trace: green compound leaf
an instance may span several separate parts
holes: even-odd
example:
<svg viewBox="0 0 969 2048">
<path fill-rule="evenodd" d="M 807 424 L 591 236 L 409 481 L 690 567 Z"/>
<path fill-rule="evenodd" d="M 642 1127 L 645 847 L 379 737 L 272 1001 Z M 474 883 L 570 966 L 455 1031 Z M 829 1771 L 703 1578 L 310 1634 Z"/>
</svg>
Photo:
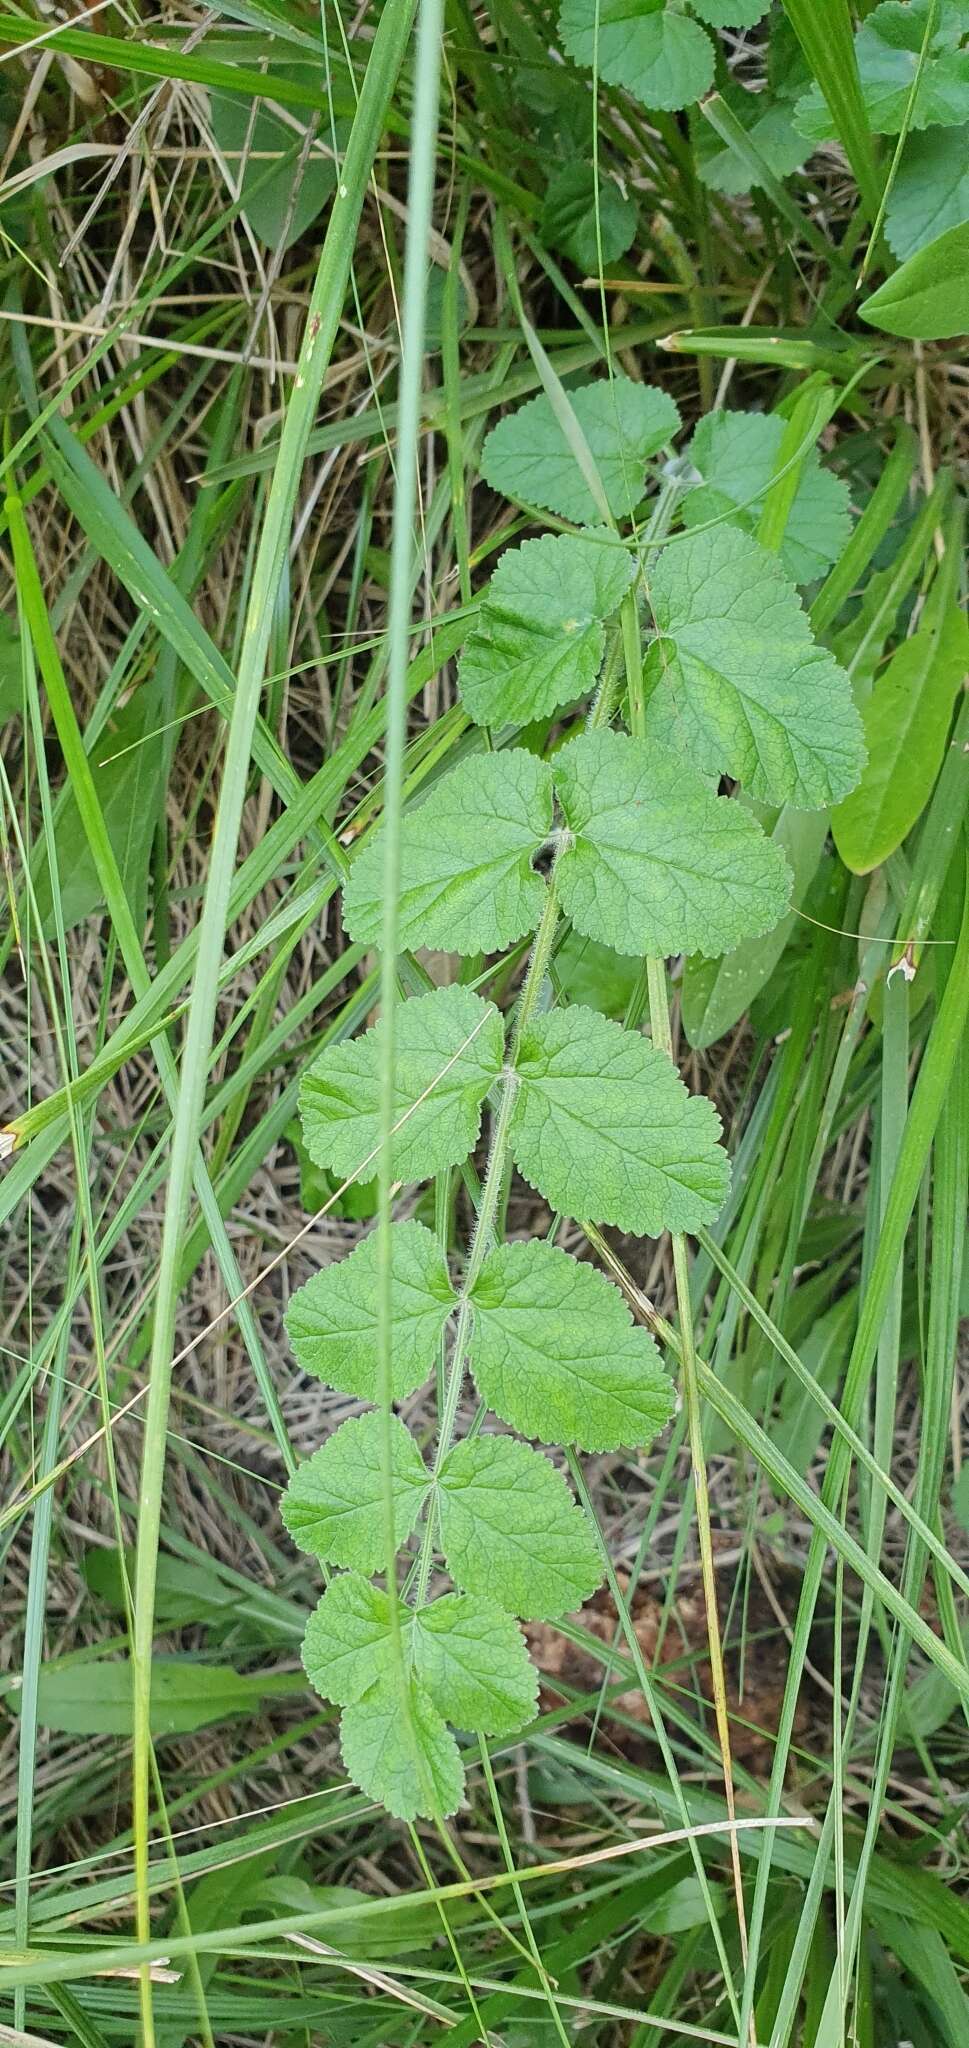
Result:
<svg viewBox="0 0 969 2048">
<path fill-rule="evenodd" d="M 524 724 L 548 714 L 560 705 L 589 693 L 597 679 L 604 651 L 603 621 L 618 608 L 635 572 L 632 559 L 604 528 L 580 535 L 544 536 L 502 554 L 483 604 L 479 621 L 459 661 L 459 682 L 466 709 L 477 724 Z"/>
<path fill-rule="evenodd" d="M 506 948 L 535 928 L 541 916 L 546 887 L 529 863 L 550 832 L 552 817 L 551 773 L 547 767 L 524 749 L 470 758 L 441 778 L 418 808 L 405 816 L 402 827 L 398 938 L 403 949 L 421 945 L 466 953 Z M 355 859 L 344 894 L 344 922 L 353 940 L 368 945 L 380 942 L 384 894 L 384 830 L 380 830 Z"/>
<path fill-rule="evenodd" d="M 665 1230 L 690 1231 L 716 1217 L 729 1186 L 729 1160 L 719 1144 L 720 1122 L 710 1101 L 689 1095 L 667 1055 L 595 1012 L 575 1006 L 534 1019 L 524 1033 L 518 1064 L 521 1083 L 510 1129 L 511 1151 L 521 1173 L 554 1206 L 575 1217 L 613 1225 L 627 1231 L 656 1237 Z"/>
<path fill-rule="evenodd" d="M 597 196 L 595 175 L 591 166 L 579 161 L 564 166 L 551 178 L 546 193 L 541 225 L 543 239 L 564 253 L 582 272 L 599 273 L 600 253 L 603 266 L 613 263 L 628 250 L 635 237 L 637 215 L 633 201 L 623 195 L 611 177 L 600 173 Z"/>
<path fill-rule="evenodd" d="M 491 1600 L 453 1593 L 415 1611 L 403 1605 L 399 1610 L 405 1663 L 438 1714 L 462 1728 L 493 1735 L 515 1732 L 534 1715 L 538 1677 L 529 1659 L 525 1641 L 514 1619 Z M 345 1707 L 363 1700 L 375 1685 L 390 1685 L 394 1674 L 387 1593 L 354 1570 L 334 1578 L 310 1619 L 304 1639 L 303 1662 L 311 1681 L 321 1696 Z"/>
<path fill-rule="evenodd" d="M 969 629 L 964 614 L 955 605 L 946 612 L 939 627 L 925 625 L 901 645 L 878 680 L 862 711 L 869 758 L 858 788 L 833 812 L 832 826 L 840 857 L 854 873 L 865 874 L 887 859 L 908 834 L 928 801 L 944 755 L 954 697 L 969 670 Z"/>
<path fill-rule="evenodd" d="M 403 1003 L 396 1017 L 395 1085 L 395 1133 L 390 1145 L 393 1176 L 405 1180 L 424 1179 L 464 1160 L 478 1140 L 483 1100 L 500 1072 L 504 1050 L 503 1024 L 497 1010 L 467 990 L 453 985 Z M 300 1108 L 307 1147 L 315 1162 L 345 1177 L 372 1172 L 379 1136 L 380 1063 L 383 1028 L 380 1022 L 358 1040 L 325 1049 L 309 1069 L 300 1089 Z"/>
<path fill-rule="evenodd" d="M 508 1438 L 480 1436 L 458 1443 L 448 1455 L 439 1478 L 439 1511 L 443 1550 L 451 1577 L 464 1589 L 499 1602 L 507 1611 L 529 1618 L 552 1619 L 579 1608 L 601 1582 L 602 1572 L 593 1527 L 574 1501 L 565 1480 L 543 1455 Z"/>
<path fill-rule="evenodd" d="M 737 524 L 754 533 L 766 492 L 776 466 L 786 423 L 775 415 L 720 411 L 708 414 L 698 425 L 686 453 L 703 482 L 686 494 L 682 510 L 684 524 L 693 527 L 743 506 L 734 516 Z M 824 574 L 843 552 L 851 535 L 848 486 L 821 464 L 816 448 L 811 450 L 805 459 L 780 552 L 781 564 L 794 582 L 808 584 Z"/>
<path fill-rule="evenodd" d="M 756 819 L 738 803 L 713 795 L 685 759 L 657 742 L 648 743 L 603 730 L 578 737 L 556 756 L 554 768 L 557 791 L 574 843 L 561 857 L 555 874 L 562 906 L 580 933 L 605 940 L 621 952 L 664 955 L 690 950 L 720 955 L 744 938 L 766 931 L 786 912 L 791 878 L 781 852 L 769 843 Z"/>
<path fill-rule="evenodd" d="M 907 138 L 885 215 L 885 236 L 896 258 L 902 263 L 949 229 L 969 220 L 969 125 L 956 129 L 938 129 Z"/>
<path fill-rule="evenodd" d="M 598 60 L 599 79 L 625 88 L 646 107 L 669 111 L 680 110 L 704 96 L 714 80 L 714 47 L 703 29 L 683 13 L 666 7 L 663 0 L 564 0 L 559 14 L 559 34 L 564 48 L 576 63 L 592 70 Z"/>
<path fill-rule="evenodd" d="M 646 461 L 677 433 L 681 418 L 674 401 L 663 392 L 616 374 L 611 381 L 600 381 L 569 391 L 569 401 L 595 463 L 612 516 L 617 519 L 629 517 L 643 496 Z M 545 508 L 578 525 L 595 525 L 600 513 L 548 398 L 543 393 L 501 421 L 487 436 L 482 451 L 480 471 L 491 487 L 505 496 Z"/>
<path fill-rule="evenodd" d="M 349 1256 L 317 1273 L 293 1296 L 286 1314 L 286 1329 L 298 1365 L 341 1392 L 369 1402 L 377 1399 L 377 1235 L 373 1231 Z M 428 1228 L 413 1220 L 391 1226 L 391 1307 L 393 1398 L 401 1401 L 421 1384 L 431 1370 L 441 1335 L 456 1301 L 439 1244 Z"/>
<path fill-rule="evenodd" d="M 929 0 L 885 0 L 866 19 L 855 37 L 855 51 L 863 96 L 871 127 L 876 133 L 898 134 L 906 120 L 908 104 L 928 21 Z M 910 122 L 914 130 L 963 122 L 969 113 L 969 50 L 961 46 L 969 29 L 964 0 L 941 0 Z M 796 119 L 804 134 L 818 141 L 834 133 L 827 103 L 816 86 L 797 104 Z"/>
<path fill-rule="evenodd" d="M 361 1701 L 345 1709 L 341 1719 L 341 1750 L 348 1775 L 369 1796 L 377 1800 L 399 1819 L 410 1821 L 418 1817 L 449 1816 L 459 1807 L 464 1789 L 464 1771 L 455 1739 L 420 1684 L 412 1677 L 408 1682 L 408 1712 L 404 1710 L 399 1685 L 390 1678 L 379 1681 Z"/>
<path fill-rule="evenodd" d="M 945 339 L 969 332 L 969 221 L 950 228 L 912 256 L 857 308 L 862 318 L 886 332 L 912 339 Z"/>
<path fill-rule="evenodd" d="M 665 550 L 651 578 L 650 599 L 658 634 L 646 658 L 647 736 L 673 741 L 702 772 L 730 774 L 745 783 L 751 795 L 818 809 L 846 795 L 858 779 L 865 758 L 861 726 L 847 675 L 827 652 L 815 644 L 799 599 L 774 556 L 737 528 L 728 525 L 690 536 Z"/>
<path fill-rule="evenodd" d="M 362 1571 L 374 1570 L 384 1562 L 382 1443 L 385 1419 L 379 1411 L 346 1421 L 293 1475 L 282 1498 L 282 1518 L 298 1547 L 322 1559 Z M 390 1416 L 396 1542 L 404 1543 L 414 1526 L 430 1482 L 417 1445 L 397 1416 Z"/>
<path fill-rule="evenodd" d="M 533 1717 L 537 1701 L 538 1674 L 529 1657 L 526 1643 L 515 1620 L 491 1601 L 464 1594 L 448 1594 L 416 1612 L 409 1626 L 416 1674 L 437 1711 L 460 1728 L 494 1736 L 515 1733 Z"/>
<path fill-rule="evenodd" d="M 770 0 L 691 0 L 692 11 L 711 27 L 743 29 L 755 26 L 768 11 Z"/>
<path fill-rule="evenodd" d="M 648 1444 L 667 1423 L 675 1406 L 675 1390 L 652 1337 L 634 1324 L 620 1293 L 599 1272 L 544 1241 L 500 1245 L 486 1260 L 472 1295 L 475 1313 L 470 1365 L 481 1396 L 496 1414 L 526 1436 L 593 1452 Z"/>
<path fill-rule="evenodd" d="M 321 1697 L 343 1706 L 360 1700 L 380 1677 L 389 1674 L 391 1653 L 388 1595 L 354 1570 L 334 1578 L 308 1620 L 302 1647 L 302 1659 L 308 1678 Z"/>
</svg>

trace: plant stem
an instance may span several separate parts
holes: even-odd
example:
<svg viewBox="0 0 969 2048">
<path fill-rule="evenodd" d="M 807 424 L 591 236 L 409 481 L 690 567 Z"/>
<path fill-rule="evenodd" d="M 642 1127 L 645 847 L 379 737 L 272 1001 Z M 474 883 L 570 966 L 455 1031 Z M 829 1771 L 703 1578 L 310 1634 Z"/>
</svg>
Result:
<svg viewBox="0 0 969 2048">
<path fill-rule="evenodd" d="M 534 941 L 513 1028 L 512 1040 L 495 1116 L 490 1153 L 459 1302 L 459 1308 L 434 1461 L 433 1477 L 436 1481 L 451 1445 L 473 1317 L 471 1294 L 490 1246 L 507 1160 L 508 1136 L 519 1084 L 515 1066 L 524 1029 L 542 987 L 556 936 L 559 914 L 553 868 L 542 918 Z M 419 1607 L 425 1598 L 430 1573 L 436 1520 L 432 1501 L 425 1523 L 415 1583 L 415 1602 Z"/>
<path fill-rule="evenodd" d="M 681 1335 L 683 1386 L 696 1502 L 699 1545 L 717 1730 L 722 1756 L 726 1805 L 731 1822 L 736 1818 L 729 1722 L 727 1711 L 722 1647 L 710 1529 L 710 1520 L 686 1238 L 680 1233 L 671 1233 L 677 1308 Z M 622 603 L 622 637 L 626 661 L 631 727 L 635 736 L 644 737 L 645 707 L 642 691 L 642 665 L 639 618 L 633 592 Z M 652 957 L 646 961 L 650 1027 L 654 1045 L 672 1059 L 672 1043 L 664 961 Z M 745 1966 L 747 1955 L 747 1930 L 740 1857 L 735 1831 L 730 1834 L 732 1869 L 741 1953 Z"/>
</svg>

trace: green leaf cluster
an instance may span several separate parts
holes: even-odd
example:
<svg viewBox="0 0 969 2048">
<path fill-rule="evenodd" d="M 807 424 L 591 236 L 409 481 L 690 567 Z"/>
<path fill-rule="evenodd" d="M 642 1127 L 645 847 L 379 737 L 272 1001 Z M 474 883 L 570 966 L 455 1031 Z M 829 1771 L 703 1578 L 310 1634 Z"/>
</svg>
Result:
<svg viewBox="0 0 969 2048">
<path fill-rule="evenodd" d="M 886 239 L 901 263 L 950 230 L 969 222 L 969 16 L 962 0 L 939 0 L 913 105 L 909 103 L 930 18 L 928 0 L 883 0 L 861 22 L 854 44 L 863 97 L 872 131 L 893 137 L 906 128 L 906 137 L 889 196 L 885 219 Z M 795 118 L 802 134 L 814 142 L 834 133 L 827 105 L 816 86 L 798 101 Z"/>
<path fill-rule="evenodd" d="M 601 81 L 626 89 L 647 108 L 663 111 L 678 111 L 701 99 L 714 83 L 715 47 L 705 29 L 750 28 L 766 13 L 770 0 L 691 0 L 692 13 L 666 0 L 589 0 L 562 0 L 559 16 L 559 35 L 565 51 L 583 68 L 594 69 Z"/>
<path fill-rule="evenodd" d="M 343 1760 L 358 1785 L 401 1817 L 452 1812 L 463 1794 L 460 1734 L 513 1735 L 533 1715 L 537 1684 L 519 1623 L 559 1617 L 583 1605 L 601 1581 L 598 1538 L 548 1451 L 633 1452 L 669 1423 L 676 1397 L 658 1349 L 609 1279 L 549 1241 L 496 1242 L 501 1187 L 513 1166 L 556 1213 L 640 1235 L 695 1231 L 718 1215 L 730 1175 L 713 1103 L 688 1092 L 667 1052 L 590 1004 L 544 999 L 559 940 L 632 961 L 686 952 L 694 963 L 773 943 L 790 905 L 791 864 L 807 878 L 824 833 L 807 813 L 848 797 L 864 761 L 861 724 L 844 671 L 814 640 L 792 578 L 820 574 L 848 534 L 844 490 L 813 458 L 803 463 L 779 557 L 753 535 L 781 457 L 783 422 L 721 413 L 693 433 L 681 527 L 664 546 L 640 547 L 634 528 L 651 458 L 669 445 L 680 418 L 665 394 L 619 376 L 528 401 L 489 434 L 481 471 L 495 490 L 575 526 L 505 550 L 479 603 L 458 668 L 463 705 L 478 728 L 458 765 L 433 777 L 401 821 L 398 896 L 401 946 L 500 956 L 537 934 L 520 1006 L 509 1018 L 462 981 L 401 1000 L 395 1020 L 390 1174 L 403 1184 L 450 1173 L 476 1149 L 490 1108 L 493 1142 L 467 1263 L 416 1217 L 392 1224 L 389 1237 L 391 1399 L 407 1403 L 436 1371 L 447 1390 L 435 1449 L 379 1407 L 378 1303 L 384 1248 L 373 1235 L 298 1289 L 286 1317 L 297 1365 L 361 1405 L 293 1475 L 282 1513 L 294 1543 L 336 1571 L 307 1627 L 303 1660 L 314 1687 L 341 1710 Z M 332 1188 L 374 1175 L 379 1141 L 385 1030 L 380 1020 L 356 1040 L 326 1045 L 306 1071 L 299 1094 L 303 1145 Z M 343 893 L 344 925 L 357 944 L 380 943 L 386 847 L 379 828 L 359 846 Z M 642 738 L 613 725 L 616 661 L 645 628 Z M 454 1439 L 466 1377 L 482 1403 L 476 1430 Z M 756 798 L 795 809 L 802 827 L 764 829 Z M 390 1525 L 403 1568 L 400 1593 L 379 1582 Z M 555 742 L 555 720 L 596 694 L 592 713 Z M 717 789 L 722 774 L 747 784 L 744 800 Z M 712 989 L 706 1014 L 730 1000 Z"/>
<path fill-rule="evenodd" d="M 557 754 L 551 767 L 520 748 L 470 759 L 444 777 L 404 824 L 401 861 L 400 928 L 402 943 L 472 953 L 505 948 L 539 926 L 548 890 L 532 863 L 545 847 L 557 846 L 554 874 L 559 901 L 577 931 L 623 950 L 662 956 L 688 949 L 717 954 L 777 922 L 787 905 L 789 878 L 786 864 L 747 810 L 714 794 L 684 759 L 661 744 L 650 745 L 615 732 L 583 733 Z M 379 833 L 356 859 L 344 896 L 344 922 L 355 941 L 374 944 L 380 931 L 383 840 Z"/>
</svg>

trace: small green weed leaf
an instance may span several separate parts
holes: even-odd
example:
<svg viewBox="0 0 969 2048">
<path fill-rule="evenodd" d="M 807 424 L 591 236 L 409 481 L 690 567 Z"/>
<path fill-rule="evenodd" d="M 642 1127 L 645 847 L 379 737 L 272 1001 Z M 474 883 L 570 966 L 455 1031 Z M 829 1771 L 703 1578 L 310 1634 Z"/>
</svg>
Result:
<svg viewBox="0 0 969 2048">
<path fill-rule="evenodd" d="M 239 181 L 246 216 L 254 234 L 269 248 L 284 250 L 304 234 L 335 190 L 337 178 L 336 162 L 319 152 L 313 152 L 301 168 L 299 164 L 300 138 L 297 130 L 262 99 L 254 106 L 242 93 L 211 91 L 210 96 L 212 130 L 219 149 L 226 153 L 230 174 Z M 274 66 L 274 75 L 300 85 L 318 82 L 318 65 L 314 60 L 309 67 L 286 63 Z M 346 145 L 350 124 L 338 120 L 336 136 L 324 123 L 324 139 L 341 153 Z M 284 159 L 275 173 L 267 179 L 267 157 L 275 153 Z"/>
<path fill-rule="evenodd" d="M 377 1399 L 377 1235 L 374 1231 L 346 1257 L 313 1276 L 292 1298 L 286 1314 L 286 1328 L 298 1365 L 341 1392 L 371 1403 Z M 402 1400 L 424 1381 L 433 1365 L 437 1347 L 455 1300 L 445 1262 L 435 1236 L 419 1222 L 412 1220 L 394 1224 L 391 1231 L 392 1398 Z"/>
<path fill-rule="evenodd" d="M 683 976 L 680 1008 L 689 1045 L 702 1050 L 724 1035 L 744 1014 L 768 980 L 784 950 L 795 922 L 792 911 L 766 935 L 746 940 L 718 961 L 698 955 L 687 960 Z M 799 906 L 817 869 L 828 830 L 828 814 L 820 812 L 800 812 L 784 806 L 770 835 L 772 843 L 783 851 L 794 877 L 792 902 Z"/>
<path fill-rule="evenodd" d="M 579 1005 L 534 1019 L 524 1034 L 518 1065 L 521 1083 L 511 1125 L 510 1148 L 521 1173 L 556 1209 L 631 1232 L 657 1237 L 666 1229 L 688 1231 L 715 1218 L 729 1187 L 729 1162 L 718 1142 L 721 1124 L 710 1101 L 690 1096 L 668 1057 L 636 1034 Z"/>
<path fill-rule="evenodd" d="M 912 256 L 868 298 L 857 308 L 862 319 L 886 332 L 911 339 L 946 339 L 969 332 L 969 220 L 950 228 Z"/>
<path fill-rule="evenodd" d="M 447 1594 L 416 1612 L 409 1627 L 415 1672 L 437 1712 L 460 1728 L 495 1736 L 514 1733 L 534 1717 L 539 1676 L 529 1657 L 525 1640 L 515 1620 L 491 1601 L 464 1594 Z"/>
<path fill-rule="evenodd" d="M 929 0 L 885 0 L 863 21 L 854 44 L 862 92 L 872 130 L 882 134 L 897 134 L 903 126 L 928 19 Z M 968 29 L 964 0 L 942 0 L 910 121 L 915 130 L 961 122 L 969 112 L 969 51 L 962 46 Z M 828 106 L 816 85 L 798 104 L 795 115 L 804 134 L 818 141 L 834 133 Z"/>
<path fill-rule="evenodd" d="M 792 803 L 803 809 L 822 807 L 848 793 L 858 779 L 864 758 L 861 724 L 847 676 L 828 653 L 814 643 L 801 602 L 775 557 L 739 529 L 728 525 L 693 535 L 665 551 L 651 577 L 650 598 L 658 634 L 646 659 L 647 736 L 673 740 L 702 772 L 729 774 L 745 782 L 751 795 Z"/>
<path fill-rule="evenodd" d="M 527 723 L 590 691 L 598 676 L 604 649 L 603 621 L 618 608 L 632 579 L 635 566 L 629 554 L 602 528 L 578 535 L 544 536 L 502 554 L 484 601 L 479 621 L 459 661 L 459 682 L 464 703 L 472 719 L 480 724 Z"/>
<path fill-rule="evenodd" d="M 447 1456 L 439 1481 L 439 1515 L 444 1556 L 453 1580 L 464 1590 L 498 1602 L 509 1612 L 528 1618 L 552 1619 L 580 1607 L 601 1582 L 602 1572 L 593 1529 L 558 1470 L 540 1453 L 509 1438 L 480 1435 L 457 1444 Z"/>
<path fill-rule="evenodd" d="M 885 215 L 885 237 L 900 264 L 949 229 L 969 220 L 969 125 L 954 129 L 937 129 L 907 138 Z"/>
<path fill-rule="evenodd" d="M 597 63 L 600 80 L 623 87 L 648 108 L 675 112 L 693 103 L 707 93 L 714 79 L 714 48 L 704 30 L 681 11 L 665 5 L 663 0 L 563 0 L 559 16 L 559 34 L 564 48 L 577 64 L 592 69 Z"/>
<path fill-rule="evenodd" d="M 361 1571 L 375 1570 L 384 1562 L 382 1441 L 385 1419 L 378 1410 L 344 1422 L 315 1453 L 301 1463 L 289 1482 L 281 1503 L 282 1519 L 298 1547 L 322 1559 Z M 413 1529 L 430 1481 L 417 1446 L 399 1417 L 390 1416 L 396 1541 L 403 1544 Z"/>
<path fill-rule="evenodd" d="M 388 1597 L 385 1591 L 355 1570 L 334 1577 L 308 1621 L 302 1646 L 302 1661 L 310 1682 L 323 1699 L 345 1706 L 356 1702 L 391 1669 L 391 1646 Z"/>
<path fill-rule="evenodd" d="M 191 1732 L 240 1714 L 256 1714 L 265 1698 L 293 1691 L 291 1680 L 274 1673 L 240 1673 L 231 1667 L 197 1663 L 190 1659 L 155 1657 L 152 1663 L 149 1723 L 152 1736 Z M 74 1661 L 42 1664 L 39 1677 L 37 1712 L 40 1726 L 67 1734 L 131 1736 L 133 1688 L 131 1665 L 126 1658 L 81 1663 Z M 16 1711 L 20 1704 L 20 1692 L 11 1692 L 7 1704 Z"/>
<path fill-rule="evenodd" d="M 467 953 L 506 948 L 535 928 L 542 914 L 545 886 L 530 861 L 548 835 L 552 821 L 551 771 L 526 750 L 518 749 L 497 754 L 472 756 L 441 778 L 418 808 L 406 814 L 402 825 L 398 936 L 402 947 L 424 946 Z M 380 830 L 355 859 L 344 894 L 344 922 L 353 940 L 367 945 L 380 942 L 384 892 L 384 830 Z"/>
<path fill-rule="evenodd" d="M 670 955 L 684 950 L 720 954 L 744 938 L 773 926 L 787 909 L 791 878 L 782 854 L 769 843 L 753 815 L 738 803 L 715 795 L 682 757 L 657 742 L 647 744 L 616 732 L 598 731 L 579 736 L 555 757 L 556 787 L 574 844 L 563 853 L 556 872 L 561 904 L 578 931 L 636 954 Z"/>
<path fill-rule="evenodd" d="M 861 875 L 882 863 L 902 843 L 926 805 L 943 759 L 955 695 L 969 670 L 969 627 L 961 610 L 954 605 L 946 612 L 938 629 L 925 624 L 900 646 L 878 680 L 862 711 L 869 759 L 858 787 L 833 811 L 831 823 L 837 848 L 847 867 Z"/>
<path fill-rule="evenodd" d="M 686 453 L 703 482 L 688 493 L 683 502 L 683 521 L 690 528 L 722 515 L 736 505 L 735 523 L 754 534 L 766 492 L 776 466 L 786 423 L 777 415 L 719 411 L 708 414 L 698 425 Z M 807 583 L 819 578 L 842 553 L 851 535 L 848 486 L 821 464 L 816 448 L 805 459 L 780 552 L 781 564 L 794 582 Z"/>
<path fill-rule="evenodd" d="M 613 518 L 628 518 L 642 498 L 647 460 L 675 435 L 680 423 L 677 406 L 665 392 L 619 374 L 569 391 L 569 401 L 593 457 Z M 499 422 L 485 440 L 481 457 L 481 473 L 492 488 L 507 497 L 543 507 L 578 525 L 595 525 L 600 514 L 548 398 L 542 393 Z"/>
<path fill-rule="evenodd" d="M 635 236 L 637 215 L 634 202 L 622 194 L 613 179 L 601 172 L 597 192 L 593 166 L 577 161 L 564 166 L 549 180 L 541 222 L 543 239 L 564 253 L 582 272 L 598 274 L 600 259 L 605 266 L 614 262 L 630 248 Z"/>
<path fill-rule="evenodd" d="M 463 1160 L 478 1141 L 483 1100 L 499 1074 L 505 1045 L 499 1011 L 457 984 L 405 1002 L 396 1017 L 395 1130 L 391 1150 L 393 1174 L 404 1180 L 426 1179 Z M 378 1144 L 382 1026 L 379 1022 L 360 1039 L 326 1049 L 309 1068 L 300 1089 L 300 1108 L 307 1147 L 316 1162 L 346 1177 L 371 1166 Z"/>
<path fill-rule="evenodd" d="M 418 1817 L 448 1816 L 458 1808 L 464 1791 L 464 1772 L 456 1742 L 419 1682 L 410 1678 L 406 1713 L 398 1684 L 389 1678 L 379 1681 L 363 1700 L 345 1709 L 341 1718 L 341 1748 L 346 1769 L 355 1783 L 399 1819 L 410 1821 Z"/>
<path fill-rule="evenodd" d="M 19 632 L 5 613 L 0 612 L 0 726 L 19 714 L 23 699 L 22 658 Z"/>
<path fill-rule="evenodd" d="M 744 29 L 755 26 L 768 11 L 770 0 L 690 0 L 692 11 L 711 27 L 721 29 L 725 28 Z"/>
<path fill-rule="evenodd" d="M 767 92 L 753 92 L 727 82 L 719 89 L 727 107 L 747 134 L 769 172 L 780 180 L 801 167 L 811 147 L 795 125 L 790 101 Z M 702 116 L 691 116 L 691 143 L 700 177 L 709 188 L 734 197 L 747 193 L 758 182 L 736 150 L 730 148 Z"/>
<path fill-rule="evenodd" d="M 674 1387 L 649 1333 L 635 1326 L 619 1291 L 593 1268 L 543 1240 L 500 1245 L 487 1257 L 473 1292 L 475 1320 L 470 1363 L 480 1393 L 492 1411 L 524 1435 L 592 1451 L 647 1445 L 667 1423 L 675 1405 Z"/>
</svg>

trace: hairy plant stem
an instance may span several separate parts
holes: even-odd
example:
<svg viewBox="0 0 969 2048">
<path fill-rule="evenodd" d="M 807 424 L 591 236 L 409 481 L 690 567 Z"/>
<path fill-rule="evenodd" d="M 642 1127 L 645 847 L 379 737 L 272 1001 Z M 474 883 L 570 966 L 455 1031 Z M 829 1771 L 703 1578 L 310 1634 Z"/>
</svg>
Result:
<svg viewBox="0 0 969 2048">
<path fill-rule="evenodd" d="M 473 1314 L 471 1294 L 491 1244 L 508 1155 L 508 1135 L 519 1084 L 516 1065 L 524 1029 L 542 988 L 554 944 L 559 918 L 559 912 L 553 865 L 544 911 L 533 945 L 515 1019 L 508 1063 L 502 1075 L 501 1090 L 495 1114 L 489 1158 L 459 1301 L 458 1315 L 440 1422 L 432 1477 L 436 1481 L 451 1445 L 465 1367 Z M 425 1598 L 431 1567 L 436 1518 L 433 1500 L 426 1517 L 415 1582 L 415 1602 L 419 1607 Z"/>
<path fill-rule="evenodd" d="M 729 1720 L 727 1711 L 723 1656 L 711 1538 L 708 1494 L 686 1238 L 682 1233 L 671 1233 L 677 1310 L 680 1329 L 683 1388 L 696 1505 L 702 1579 L 717 1731 L 721 1752 L 727 1813 L 732 1824 L 736 1816 Z M 645 708 L 642 689 L 642 658 L 639 617 L 633 592 L 623 600 L 621 627 L 626 664 L 631 729 L 634 737 L 645 738 Z M 654 1045 L 673 1059 L 665 961 L 648 957 L 646 965 L 650 1029 Z M 731 1863 L 742 1961 L 747 1962 L 747 1925 L 739 1847 L 735 1831 L 730 1834 Z"/>
</svg>

